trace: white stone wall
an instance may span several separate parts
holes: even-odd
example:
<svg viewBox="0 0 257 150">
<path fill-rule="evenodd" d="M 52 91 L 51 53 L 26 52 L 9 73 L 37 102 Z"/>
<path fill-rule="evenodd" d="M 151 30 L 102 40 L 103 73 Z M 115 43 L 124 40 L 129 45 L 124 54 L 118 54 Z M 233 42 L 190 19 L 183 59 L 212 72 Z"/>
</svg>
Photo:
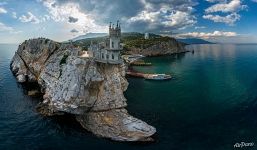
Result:
<svg viewBox="0 0 257 150">
<path fill-rule="evenodd" d="M 110 49 L 120 49 L 120 38 L 116 37 L 110 37 Z"/>
<path fill-rule="evenodd" d="M 102 48 L 101 53 L 99 58 L 103 60 L 107 60 L 106 54 L 107 56 L 107 50 L 103 49 Z"/>
<path fill-rule="evenodd" d="M 119 52 L 114 53 L 114 60 L 119 60 L 119 53 L 121 52 L 117 51 Z"/>
<path fill-rule="evenodd" d="M 114 60 L 112 61 L 119 60 L 119 58 L 117 56 L 119 55 L 119 51 L 114 52 L 116 51 L 108 51 L 109 56 L 109 60 Z"/>
</svg>

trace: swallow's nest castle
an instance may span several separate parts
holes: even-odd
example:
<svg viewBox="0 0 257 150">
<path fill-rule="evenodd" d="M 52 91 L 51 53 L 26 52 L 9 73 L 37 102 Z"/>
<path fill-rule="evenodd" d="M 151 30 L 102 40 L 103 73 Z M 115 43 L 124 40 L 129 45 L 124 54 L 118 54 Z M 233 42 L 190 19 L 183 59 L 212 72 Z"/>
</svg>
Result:
<svg viewBox="0 0 257 150">
<path fill-rule="evenodd" d="M 121 27 L 119 22 L 118 20 L 115 28 L 115 25 L 110 22 L 109 29 L 109 37 L 105 39 L 106 40 L 100 43 L 95 43 L 91 42 L 91 44 L 89 48 L 89 55 L 95 59 L 95 61 L 102 63 L 115 64 L 121 64 L 122 62 L 121 54 L 120 54 L 123 48 L 122 47 L 120 42 L 121 40 Z"/>
</svg>

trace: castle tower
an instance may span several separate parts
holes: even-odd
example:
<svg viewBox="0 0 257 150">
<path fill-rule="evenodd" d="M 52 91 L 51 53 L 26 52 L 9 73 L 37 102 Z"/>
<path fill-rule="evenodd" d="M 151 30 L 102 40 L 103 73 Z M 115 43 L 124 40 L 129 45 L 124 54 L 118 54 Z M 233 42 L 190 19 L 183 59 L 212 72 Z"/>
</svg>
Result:
<svg viewBox="0 0 257 150">
<path fill-rule="evenodd" d="M 121 27 L 119 22 L 118 20 L 116 26 L 110 22 L 109 29 L 109 36 L 104 42 L 96 44 L 91 44 L 89 48 L 90 52 L 91 51 L 96 62 L 102 63 L 113 64 L 113 65 L 117 64 L 121 64 L 123 61 L 120 53 L 122 50 L 121 43 L 120 45 L 121 39 Z"/>
<path fill-rule="evenodd" d="M 109 30 L 109 49 L 112 50 L 120 50 L 121 47 L 120 46 L 121 30 L 120 25 L 118 20 L 115 28 L 113 23 L 113 26 L 110 21 Z"/>
</svg>

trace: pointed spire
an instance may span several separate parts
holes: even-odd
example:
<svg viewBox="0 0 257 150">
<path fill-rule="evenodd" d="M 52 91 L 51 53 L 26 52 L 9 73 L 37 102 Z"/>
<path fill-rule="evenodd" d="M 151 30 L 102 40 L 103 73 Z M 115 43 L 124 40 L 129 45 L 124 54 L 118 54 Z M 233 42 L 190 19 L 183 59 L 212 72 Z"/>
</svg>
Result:
<svg viewBox="0 0 257 150">
<path fill-rule="evenodd" d="M 111 23 L 110 21 L 109 28 L 111 28 L 112 21 Z"/>
<path fill-rule="evenodd" d="M 117 23 L 116 28 L 120 27 L 119 26 L 119 20 L 117 20 Z"/>
</svg>

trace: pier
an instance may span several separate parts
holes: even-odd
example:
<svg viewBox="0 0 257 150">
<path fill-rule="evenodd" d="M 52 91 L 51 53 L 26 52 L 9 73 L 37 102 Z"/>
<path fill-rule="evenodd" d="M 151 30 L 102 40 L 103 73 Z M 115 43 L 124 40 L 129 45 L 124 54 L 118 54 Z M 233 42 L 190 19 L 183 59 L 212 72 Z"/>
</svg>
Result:
<svg viewBox="0 0 257 150">
<path fill-rule="evenodd" d="M 143 78 L 149 80 L 167 80 L 172 78 L 171 75 L 167 74 L 152 74 L 137 72 L 132 69 L 132 66 L 150 66 L 153 64 L 149 62 L 145 62 L 144 60 L 139 60 L 145 56 L 141 55 L 123 55 L 123 58 L 125 62 L 129 64 L 130 67 L 129 68 L 126 73 L 126 75 L 139 78 Z"/>
<path fill-rule="evenodd" d="M 144 60 L 140 60 L 130 63 L 131 66 L 152 66 L 152 63 L 143 61 Z"/>
<path fill-rule="evenodd" d="M 167 80 L 172 78 L 171 75 L 165 74 L 153 74 L 143 73 L 132 71 L 127 71 L 126 74 L 130 76 L 135 77 L 142 78 L 150 80 Z"/>
</svg>

